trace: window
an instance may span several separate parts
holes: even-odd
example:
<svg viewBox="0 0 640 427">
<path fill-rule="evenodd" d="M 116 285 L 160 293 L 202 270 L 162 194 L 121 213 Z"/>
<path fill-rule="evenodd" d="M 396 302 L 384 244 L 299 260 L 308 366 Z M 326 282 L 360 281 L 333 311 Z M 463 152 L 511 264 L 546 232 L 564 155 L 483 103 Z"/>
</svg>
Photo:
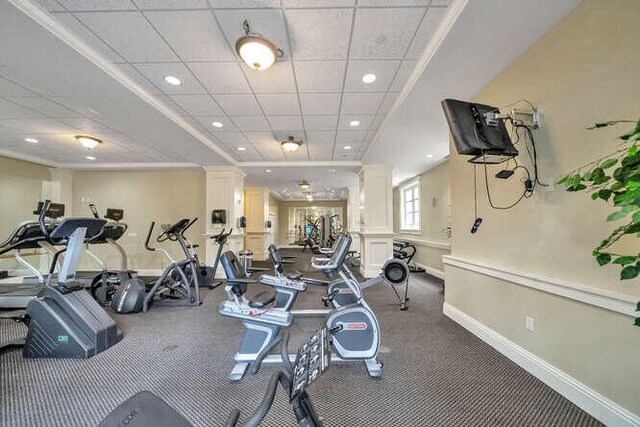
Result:
<svg viewBox="0 0 640 427">
<path fill-rule="evenodd" d="M 419 189 L 420 191 L 419 181 L 417 181 L 400 188 L 401 196 L 401 230 L 420 230 L 420 198 Z"/>
</svg>

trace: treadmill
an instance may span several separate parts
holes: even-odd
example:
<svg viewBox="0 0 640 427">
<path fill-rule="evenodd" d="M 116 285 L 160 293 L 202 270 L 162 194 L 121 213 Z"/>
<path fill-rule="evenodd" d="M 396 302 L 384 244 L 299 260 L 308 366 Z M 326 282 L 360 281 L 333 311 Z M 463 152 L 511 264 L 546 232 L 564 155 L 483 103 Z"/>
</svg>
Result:
<svg viewBox="0 0 640 427">
<path fill-rule="evenodd" d="M 45 278 L 39 271 L 20 256 L 20 251 L 44 248 L 55 256 L 56 250 L 42 230 L 38 221 L 28 221 L 20 224 L 11 234 L 8 239 L 0 244 L 0 255 L 13 251 L 15 259 L 29 270 L 35 274 L 35 280 L 24 280 L 20 278 L 8 278 L 0 281 L 0 309 L 15 309 L 25 308 L 29 301 L 35 297 L 45 284 Z M 64 216 L 65 204 L 50 203 L 44 214 L 46 230 L 51 232 L 59 225 L 57 218 Z M 39 215 L 43 207 L 43 202 L 39 202 L 38 207 L 34 213 Z M 52 263 L 56 262 L 56 256 Z"/>
</svg>

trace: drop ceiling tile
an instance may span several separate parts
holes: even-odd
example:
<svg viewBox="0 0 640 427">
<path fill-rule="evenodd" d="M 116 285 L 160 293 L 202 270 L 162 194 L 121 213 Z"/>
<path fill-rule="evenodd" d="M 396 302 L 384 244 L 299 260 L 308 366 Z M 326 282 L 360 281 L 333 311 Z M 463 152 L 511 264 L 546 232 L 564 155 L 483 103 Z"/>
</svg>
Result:
<svg viewBox="0 0 640 427">
<path fill-rule="evenodd" d="M 169 95 L 176 94 L 203 94 L 207 92 L 193 76 L 184 64 L 180 63 L 155 63 L 153 64 L 134 64 L 135 68 L 154 85 L 160 89 L 165 93 Z M 168 84 L 164 79 L 167 76 L 172 76 L 181 80 L 182 84 L 176 86 Z"/>
<path fill-rule="evenodd" d="M 256 100 L 254 95 L 234 94 L 232 95 L 216 95 L 215 98 L 228 116 L 262 116 L 263 114 L 257 101 Z"/>
<path fill-rule="evenodd" d="M 280 0 L 209 0 L 209 3 L 212 8 L 280 8 Z"/>
<path fill-rule="evenodd" d="M 206 0 L 133 0 L 136 5 L 142 10 L 167 9 L 204 9 L 208 8 L 208 4 Z"/>
<path fill-rule="evenodd" d="M 342 91 L 346 61 L 296 61 L 294 65 L 297 84 L 299 92 L 338 92 Z"/>
<path fill-rule="evenodd" d="M 283 0 L 282 4 L 284 8 L 303 8 L 326 7 L 350 7 L 355 6 L 356 0 Z M 390 0 L 384 0 L 388 2 Z"/>
<path fill-rule="evenodd" d="M 245 146 L 245 147 L 249 145 L 249 143 L 245 137 L 241 132 L 226 132 L 215 135 L 219 141 L 225 145 L 234 147 L 241 146 Z"/>
<path fill-rule="evenodd" d="M 425 8 L 401 8 L 390 10 L 386 8 L 379 9 L 358 9 L 356 15 L 352 41 L 350 49 L 350 58 L 355 59 L 402 59 L 410 44 L 417 29 Z"/>
<path fill-rule="evenodd" d="M 277 146 L 279 149 L 279 142 L 276 140 L 271 132 L 244 132 L 245 137 L 253 144 L 271 144 Z"/>
<path fill-rule="evenodd" d="M 32 119 L 5 119 L 1 122 L 4 127 L 9 129 L 11 133 L 47 134 L 69 134 L 74 135 L 80 130 L 65 124 L 57 120 L 48 118 L 34 118 Z"/>
<path fill-rule="evenodd" d="M 339 93 L 300 93 L 299 95 L 303 114 L 335 115 L 339 113 L 341 94 Z"/>
<path fill-rule="evenodd" d="M 237 128 L 244 132 L 255 131 L 271 131 L 269 123 L 264 116 L 234 116 L 230 118 L 235 124 Z"/>
<path fill-rule="evenodd" d="M 67 11 L 103 11 L 126 10 L 135 10 L 135 7 L 130 0 L 57 0 Z"/>
<path fill-rule="evenodd" d="M 385 97 L 380 107 L 378 113 L 380 115 L 386 115 L 390 110 L 398 96 L 398 93 L 394 93 L 390 92 L 385 95 Z"/>
<path fill-rule="evenodd" d="M 333 154 L 333 147 L 331 146 L 313 145 L 309 145 L 308 149 L 309 151 L 311 161 L 325 161 L 332 160 Z"/>
<path fill-rule="evenodd" d="M 147 79 L 138 69 L 131 65 L 127 63 L 121 64 L 114 64 L 119 68 L 139 85 L 143 88 L 148 92 L 155 95 L 158 94 L 163 94 L 162 90 Z M 166 82 L 162 81 L 162 85 L 166 85 Z"/>
<path fill-rule="evenodd" d="M 231 93 L 251 93 L 251 89 L 248 84 L 237 62 L 200 62 L 196 63 L 186 63 L 188 67 L 210 93 L 218 94 Z"/>
<path fill-rule="evenodd" d="M 259 161 L 264 160 L 262 156 L 251 146 L 247 144 L 244 151 L 238 151 L 237 149 L 231 148 L 235 155 L 236 155 L 243 161 Z"/>
<path fill-rule="evenodd" d="M 37 3 L 46 10 L 50 12 L 55 12 L 62 11 L 66 10 L 55 0 L 37 0 Z"/>
<path fill-rule="evenodd" d="M 140 12 L 105 12 L 103 13 L 76 13 L 77 17 L 103 40 L 109 44 L 121 56 L 130 62 L 175 62 L 179 60 L 167 45 L 147 21 Z"/>
<path fill-rule="evenodd" d="M 373 120 L 375 116 L 371 115 L 361 115 L 347 114 L 341 116 L 338 127 L 339 130 L 350 130 L 354 131 L 361 130 L 365 130 L 369 129 Z M 357 126 L 352 126 L 349 124 L 353 121 L 358 121 L 361 123 Z"/>
<path fill-rule="evenodd" d="M 409 78 L 415 67 L 418 61 L 416 60 L 406 60 L 401 62 L 402 63 L 394 79 L 392 84 L 389 88 L 389 91 L 396 92 L 400 92 L 403 88 Z"/>
<path fill-rule="evenodd" d="M 68 125 L 78 129 L 85 133 L 97 134 L 98 133 L 112 133 L 116 131 L 112 128 L 107 126 L 95 120 L 83 117 L 72 117 L 68 118 L 63 118 L 59 120 Z"/>
<path fill-rule="evenodd" d="M 302 59 L 346 59 L 349 49 L 349 39 L 352 19 L 353 9 L 296 9 L 286 11 L 286 16 L 292 48 L 292 56 L 295 60 Z"/>
<path fill-rule="evenodd" d="M 244 63 L 242 66 L 252 88 L 255 93 L 289 93 L 296 92 L 296 87 L 291 62 L 287 61 L 280 61 L 275 63 L 272 67 L 267 70 L 258 72 L 253 70 Z"/>
<path fill-rule="evenodd" d="M 271 129 L 275 132 L 284 132 L 288 133 L 303 130 L 303 126 L 302 119 L 300 115 L 293 116 L 268 116 L 267 119 L 271 125 Z"/>
<path fill-rule="evenodd" d="M 350 60 L 347 66 L 347 71 L 345 83 L 345 92 L 385 92 L 391 84 L 402 61 L 389 60 L 385 61 L 372 61 Z M 375 74 L 377 78 L 373 83 L 366 84 L 361 80 L 364 75 L 370 73 Z"/>
<path fill-rule="evenodd" d="M 375 117 L 370 126 L 369 129 L 374 130 L 376 130 L 380 128 L 386 116 L 387 115 L 380 114 L 376 116 Z"/>
<path fill-rule="evenodd" d="M 222 133 L 235 132 L 239 131 L 233 122 L 225 116 L 197 116 L 193 118 L 209 132 L 215 135 Z M 223 124 L 223 128 L 217 128 L 212 125 L 213 122 L 218 122 Z"/>
<path fill-rule="evenodd" d="M 451 0 L 433 0 L 431 4 L 431 6 L 443 6 L 445 7 L 450 5 L 451 4 Z"/>
<path fill-rule="evenodd" d="M 42 97 L 24 97 L 20 98 L 12 98 L 12 101 L 25 107 L 36 111 L 46 116 L 54 118 L 77 117 L 83 117 L 83 115 L 76 111 L 70 109 L 64 106 L 61 102 L 62 101 L 55 98 L 49 99 Z"/>
<path fill-rule="evenodd" d="M 336 145 L 340 146 L 341 145 L 349 145 L 353 146 L 354 144 L 358 144 L 362 143 L 366 135 L 367 131 L 363 130 L 356 130 L 358 131 L 350 130 L 339 130 L 336 135 Z"/>
<path fill-rule="evenodd" d="M 308 151 L 308 147 L 304 145 L 301 148 L 293 152 L 283 152 L 285 157 L 289 161 L 308 161 L 310 158 Z"/>
<path fill-rule="evenodd" d="M 427 9 L 427 13 L 421 24 L 415 37 L 406 55 L 406 59 L 418 59 L 429 42 L 430 42 L 447 12 L 447 8 L 432 8 Z"/>
<path fill-rule="evenodd" d="M 103 55 L 109 60 L 113 62 L 123 62 L 124 60 L 118 53 L 91 31 L 77 18 L 72 13 L 57 13 L 52 15 L 55 19 L 59 21 L 68 29 L 74 33 L 93 48 Z"/>
<path fill-rule="evenodd" d="M 385 95 L 384 93 L 344 93 L 343 98 L 341 112 L 343 114 L 361 114 L 372 115 L 376 113 Z"/>
<path fill-rule="evenodd" d="M 220 108 L 211 98 L 209 95 L 171 95 L 170 98 L 189 114 L 195 116 L 224 115 L 223 111 Z"/>
<path fill-rule="evenodd" d="M 300 110 L 297 94 L 258 94 L 257 97 L 264 111 L 267 116 L 280 115 L 300 115 Z"/>
<path fill-rule="evenodd" d="M 290 55 L 287 36 L 284 19 L 281 9 L 238 9 L 236 10 L 215 10 L 215 14 L 229 45 L 233 47 L 235 57 L 235 45 L 238 38 L 244 35 L 242 23 L 247 20 L 252 31 L 261 35 L 271 41 L 275 46 L 283 51 L 283 56 L 281 59 L 288 59 L 292 56 Z"/>
<path fill-rule="evenodd" d="M 21 105 L 17 105 L 15 101 L 23 100 L 28 98 L 13 98 L 12 102 L 4 99 L 0 99 L 0 119 L 10 119 L 33 118 L 43 118 L 42 114 L 39 113 L 31 109 Z"/>
<path fill-rule="evenodd" d="M 195 61 L 218 61 L 233 60 L 235 56 L 225 41 L 222 33 L 213 16 L 209 10 L 199 10 L 195 11 L 170 11 L 144 12 L 154 26 L 184 62 Z"/>
<path fill-rule="evenodd" d="M 306 132 L 313 131 L 324 131 L 335 130 L 338 118 L 338 115 L 304 115 L 304 124 Z"/>
<path fill-rule="evenodd" d="M 18 85 L 7 79 L 1 76 L 0 77 L 0 96 L 4 97 L 23 96 L 33 96 L 37 94 L 23 87 Z"/>
<path fill-rule="evenodd" d="M 334 143 L 335 131 L 318 131 L 312 132 L 306 131 L 307 138 L 307 142 L 309 146 L 324 147 L 328 147 L 332 149 Z"/>
<path fill-rule="evenodd" d="M 433 0 L 393 0 L 392 4 L 394 7 L 403 6 L 429 6 Z M 385 7 L 391 5 L 389 0 L 358 0 L 358 6 L 377 7 Z"/>
</svg>

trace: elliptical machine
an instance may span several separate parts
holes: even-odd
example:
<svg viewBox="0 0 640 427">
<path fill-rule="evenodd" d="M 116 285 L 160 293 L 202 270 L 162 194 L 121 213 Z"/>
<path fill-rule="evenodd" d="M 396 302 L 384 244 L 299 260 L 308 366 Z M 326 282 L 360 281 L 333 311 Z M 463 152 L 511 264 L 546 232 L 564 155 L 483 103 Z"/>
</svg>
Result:
<svg viewBox="0 0 640 427">
<path fill-rule="evenodd" d="M 115 323 L 83 287 L 83 285 L 74 280 L 78 263 L 84 243 L 100 235 L 106 222 L 102 219 L 90 218 L 65 218 L 52 229 L 45 222 L 45 215 L 51 201 L 46 200 L 40 212 L 38 221 L 42 232 L 50 244 L 55 246 L 62 245 L 67 247 L 62 266 L 57 276 L 57 283 L 52 284 L 52 275 L 48 276 L 46 283 L 36 298 L 28 303 L 23 321 L 29 326 L 25 343 L 21 345 L 12 344 L 12 348 L 23 347 L 23 357 L 28 358 L 88 358 L 112 346 L 121 340 L 122 336 Z"/>
<path fill-rule="evenodd" d="M 241 379 L 249 365 L 254 362 L 261 351 L 268 347 L 278 334 L 281 328 L 291 325 L 293 321 L 293 314 L 283 309 L 275 307 L 276 293 L 265 291 L 250 299 L 246 298 L 247 285 L 258 282 L 245 277 L 243 269 L 234 254 L 230 251 L 222 254 L 221 261 L 227 276 L 227 285 L 225 289 L 229 298 L 219 305 L 219 314 L 241 320 L 244 327 L 243 337 L 239 349 L 234 357 L 235 364 L 229 377 L 233 382 Z M 382 365 L 377 359 L 380 343 L 380 329 L 376 316 L 364 299 L 358 283 L 346 275 L 341 267 L 347 255 L 351 240 L 351 236 L 346 236 L 342 244 L 326 264 L 314 266 L 331 279 L 337 274 L 354 294 L 357 302 L 328 311 L 325 324 L 330 333 L 334 351 L 337 356 L 333 360 L 347 362 L 355 361 L 364 362 L 370 376 L 379 378 L 382 374 Z M 262 363 L 282 363 L 282 358 L 277 356 L 266 356 Z"/>
</svg>

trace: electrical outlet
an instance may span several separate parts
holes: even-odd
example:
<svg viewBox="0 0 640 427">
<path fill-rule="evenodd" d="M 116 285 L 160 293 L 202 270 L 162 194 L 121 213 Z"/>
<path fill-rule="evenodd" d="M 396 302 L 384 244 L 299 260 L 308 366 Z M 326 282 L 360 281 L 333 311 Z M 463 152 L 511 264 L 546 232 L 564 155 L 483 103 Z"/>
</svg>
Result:
<svg viewBox="0 0 640 427">
<path fill-rule="evenodd" d="M 535 323 L 534 318 L 528 316 L 526 317 L 525 318 L 525 328 L 530 331 L 533 332 L 535 329 Z"/>
</svg>

